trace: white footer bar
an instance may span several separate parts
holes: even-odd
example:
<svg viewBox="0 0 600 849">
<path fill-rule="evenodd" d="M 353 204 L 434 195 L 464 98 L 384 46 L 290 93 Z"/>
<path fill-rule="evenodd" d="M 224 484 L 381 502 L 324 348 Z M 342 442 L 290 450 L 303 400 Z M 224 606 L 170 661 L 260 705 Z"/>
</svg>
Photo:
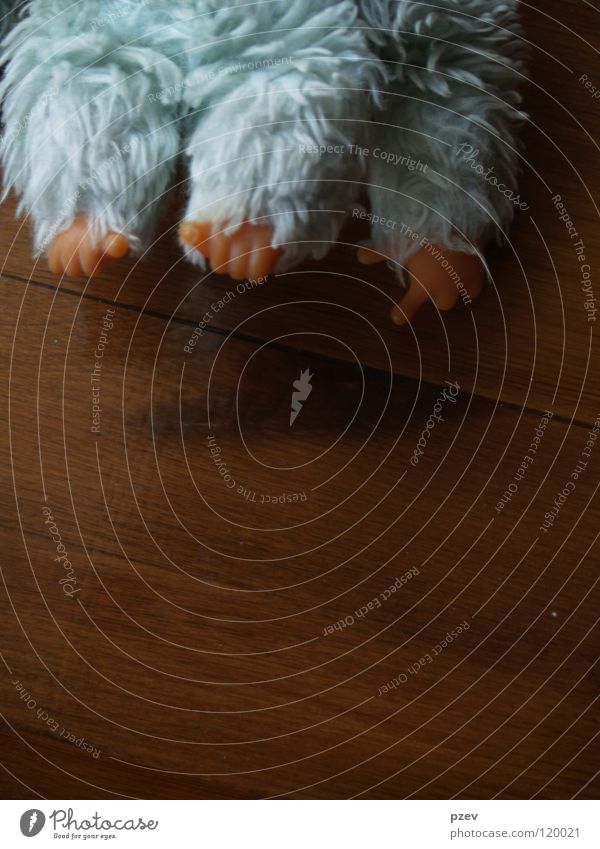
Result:
<svg viewBox="0 0 600 849">
<path fill-rule="evenodd" d="M 448 847 L 508 849 L 560 849 L 598 849 L 600 845 L 600 804 L 592 801 L 250 801 L 55 801 L 26 800 L 22 801 L 0 801 L 0 847 L 87 845 L 142 846 L 170 849 L 191 846 L 212 849 L 254 849 L 374 849 L 444 849 Z"/>
</svg>

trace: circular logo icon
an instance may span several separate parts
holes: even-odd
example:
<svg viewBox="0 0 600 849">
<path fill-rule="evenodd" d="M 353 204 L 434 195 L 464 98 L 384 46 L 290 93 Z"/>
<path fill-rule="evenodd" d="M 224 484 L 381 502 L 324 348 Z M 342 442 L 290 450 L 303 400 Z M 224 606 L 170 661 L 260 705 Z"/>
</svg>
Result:
<svg viewBox="0 0 600 849">
<path fill-rule="evenodd" d="M 22 834 L 27 837 L 32 837 L 38 835 L 45 825 L 45 815 L 40 809 L 31 809 L 22 814 L 20 821 L 20 826 Z"/>
</svg>

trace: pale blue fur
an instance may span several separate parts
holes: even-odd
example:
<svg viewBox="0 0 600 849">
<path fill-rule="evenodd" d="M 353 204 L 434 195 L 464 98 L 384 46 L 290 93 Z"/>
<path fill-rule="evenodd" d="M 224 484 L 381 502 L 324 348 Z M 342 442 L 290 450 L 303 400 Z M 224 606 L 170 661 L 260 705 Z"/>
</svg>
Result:
<svg viewBox="0 0 600 849">
<path fill-rule="evenodd" d="M 129 7 L 126 15 L 107 22 L 111 4 L 90 0 L 31 0 L 28 17 L 13 28 L 4 45 L 4 60 L 9 60 L 0 89 L 3 99 L 5 129 L 0 150 L 5 172 L 5 183 L 21 194 L 20 212 L 28 211 L 34 222 L 36 253 L 48 252 L 53 237 L 71 223 L 78 212 L 88 215 L 98 236 L 109 230 L 126 233 L 134 249 L 142 250 L 150 239 L 162 195 L 169 184 L 180 144 L 177 122 L 181 114 L 177 96 L 163 102 L 154 94 L 165 89 L 181 91 L 182 73 L 178 65 L 162 53 L 148 31 L 147 8 L 132 0 L 122 0 Z M 145 33 L 139 42 L 131 40 L 135 32 Z"/>
<path fill-rule="evenodd" d="M 478 153 L 474 161 L 516 193 L 520 161 L 515 131 L 525 118 L 519 108 L 527 51 L 520 27 L 517 0 L 432 0 L 423 3 L 410 0 L 361 0 L 362 15 L 370 30 L 370 38 L 388 64 L 391 78 L 383 108 L 374 115 L 370 130 L 370 150 L 393 151 L 428 166 L 423 170 L 388 164 L 380 157 L 369 156 L 369 196 L 373 212 L 383 219 L 396 221 L 397 227 L 373 226 L 372 239 L 376 247 L 398 261 L 405 260 L 425 241 L 475 254 L 474 241 L 504 235 L 515 213 L 515 203 L 487 181 L 466 161 L 469 148 L 460 146 L 467 145 Z"/>
<path fill-rule="evenodd" d="M 4 38 L 4 37 L 16 23 L 21 9 L 23 8 L 24 4 L 23 0 L 0 0 L 0 39 Z"/>
<path fill-rule="evenodd" d="M 483 165 L 494 165 L 499 178 L 514 186 L 517 171 L 514 132 L 519 119 L 517 86 L 524 56 L 514 3 L 479 0 L 434 0 L 430 3 L 383 0 L 228 0 L 29 0 L 26 18 L 16 25 L 4 43 L 5 76 L 0 86 L 5 124 L 0 150 L 7 186 L 21 194 L 20 212 L 29 212 L 34 224 L 36 253 L 46 253 L 53 237 L 81 213 L 91 218 L 98 236 L 110 229 L 127 234 L 134 248 L 142 252 L 150 241 L 162 197 L 170 183 L 176 158 L 181 148 L 190 177 L 186 219 L 210 220 L 233 229 L 247 219 L 273 224 L 273 245 L 284 247 L 283 265 L 323 254 L 335 239 L 346 216 L 367 183 L 374 214 L 405 222 L 432 241 L 454 247 L 476 238 L 509 225 L 515 207 L 449 152 L 465 141 L 478 148 Z M 409 154 L 429 165 L 426 175 L 348 152 L 350 144 Z M 415 248 L 395 231 L 393 245 L 383 229 L 373 228 L 376 245 L 400 260 Z M 344 153 L 309 154 L 304 146 L 337 146 Z M 188 250 L 190 259 L 200 261 L 200 254 Z"/>
<path fill-rule="evenodd" d="M 383 67 L 369 51 L 353 1 L 306 0 L 287 2 L 276 0 L 224 9 L 198 19 L 191 31 L 191 64 L 196 67 L 188 76 L 184 97 L 192 110 L 191 130 L 186 151 L 190 161 L 192 185 L 187 214 L 188 219 L 208 217 L 238 225 L 245 219 L 261 220 L 268 215 L 275 229 L 274 244 L 285 246 L 284 265 L 296 261 L 309 252 L 316 256 L 323 255 L 337 236 L 349 207 L 359 194 L 365 164 L 349 153 L 306 153 L 306 148 L 322 145 L 348 149 L 353 142 L 365 141 L 372 95 L 383 78 Z"/>
</svg>

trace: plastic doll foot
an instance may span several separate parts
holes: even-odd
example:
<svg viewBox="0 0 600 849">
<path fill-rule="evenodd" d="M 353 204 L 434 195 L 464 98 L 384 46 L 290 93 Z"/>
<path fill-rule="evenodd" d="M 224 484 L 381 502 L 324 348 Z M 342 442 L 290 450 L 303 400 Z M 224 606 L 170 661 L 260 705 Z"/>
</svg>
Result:
<svg viewBox="0 0 600 849">
<path fill-rule="evenodd" d="M 439 310 L 450 310 L 460 300 L 468 304 L 479 295 L 484 286 L 486 271 L 484 263 L 479 256 L 463 252 L 449 250 L 435 245 L 427 245 L 408 259 L 407 268 L 410 278 L 408 291 L 391 313 L 392 320 L 399 326 L 410 322 L 416 313 L 427 300 L 431 300 Z"/>
<path fill-rule="evenodd" d="M 227 274 L 237 280 L 266 276 L 272 272 L 278 259 L 282 251 L 271 247 L 272 229 L 267 225 L 255 225 L 245 221 L 232 235 L 225 234 L 223 225 L 214 225 L 210 222 L 184 222 L 180 228 L 181 239 L 194 247 L 209 260 L 214 271 L 221 274 Z"/>
<path fill-rule="evenodd" d="M 88 220 L 84 217 L 78 217 L 73 224 L 54 238 L 49 254 L 48 263 L 51 272 L 58 275 L 64 275 L 76 277 L 94 277 L 105 263 L 123 257 L 128 253 L 129 247 L 128 239 L 121 234 L 109 233 L 98 243 L 93 241 L 90 234 Z"/>
<path fill-rule="evenodd" d="M 401 325 L 408 323 L 423 304 L 430 299 L 439 310 L 450 310 L 460 299 L 466 302 L 473 300 L 481 293 L 485 279 L 485 266 L 478 256 L 461 252 L 448 250 L 436 245 L 429 245 L 416 252 L 407 262 L 407 269 L 410 276 L 410 284 L 408 290 L 400 302 L 392 309 L 391 318 L 396 324 Z M 357 258 L 362 264 L 370 265 L 387 260 L 385 256 L 367 245 L 358 249 Z M 476 247 L 481 250 L 482 246 L 475 242 Z"/>
</svg>

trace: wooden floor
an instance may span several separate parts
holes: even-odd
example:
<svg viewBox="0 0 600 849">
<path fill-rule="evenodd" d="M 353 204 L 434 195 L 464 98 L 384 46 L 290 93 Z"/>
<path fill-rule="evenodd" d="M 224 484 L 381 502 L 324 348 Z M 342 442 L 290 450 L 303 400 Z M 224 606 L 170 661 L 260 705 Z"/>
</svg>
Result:
<svg viewBox="0 0 600 849">
<path fill-rule="evenodd" d="M 600 103 L 580 75 L 600 86 L 598 14 L 590 3 L 553 0 L 524 10 L 534 59 L 521 195 L 531 208 L 518 214 L 510 246 L 490 256 L 495 282 L 473 308 L 440 315 L 428 307 L 408 330 L 392 327 L 387 314 L 399 287 L 388 270 L 356 266 L 353 243 L 365 233 L 351 230 L 326 262 L 278 276 L 246 292 L 222 276 L 206 278 L 182 262 L 169 226 L 149 259 L 121 267 L 86 285 L 53 278 L 30 258 L 30 233 L 9 203 L 2 210 L 1 352 L 4 378 L 1 459 L 1 788 L 6 798 L 249 797 L 596 798 L 599 788 L 599 473 L 600 381 L 598 329 L 580 283 L 589 263 L 594 294 L 600 299 L 599 170 Z M 308 368 L 313 390 L 290 427 L 293 382 Z M 552 199 L 559 193 L 585 246 L 583 263 Z M 192 334 L 209 311 L 207 325 L 199 337 Z M 93 389 L 100 411 L 93 420 Z"/>
</svg>

